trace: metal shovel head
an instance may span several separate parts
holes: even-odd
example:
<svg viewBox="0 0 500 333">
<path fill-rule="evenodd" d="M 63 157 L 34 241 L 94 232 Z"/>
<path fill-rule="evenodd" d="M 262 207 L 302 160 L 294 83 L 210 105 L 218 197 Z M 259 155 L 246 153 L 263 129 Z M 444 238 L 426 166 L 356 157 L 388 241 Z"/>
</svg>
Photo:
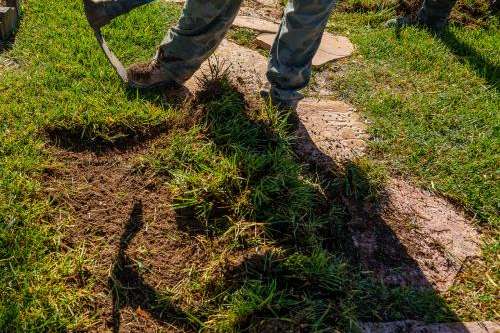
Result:
<svg viewBox="0 0 500 333">
<path fill-rule="evenodd" d="M 124 66 L 115 54 L 110 49 L 101 33 L 100 29 L 94 29 L 95 36 L 99 44 L 110 63 L 124 83 L 128 85 L 129 81 L 126 68 Z"/>
<path fill-rule="evenodd" d="M 115 54 L 111 50 L 105 40 L 100 29 L 100 28 L 95 27 L 91 19 L 86 11 L 86 16 L 87 20 L 94 31 L 97 40 L 104 53 L 113 67 L 124 83 L 128 84 L 129 80 L 127 75 L 127 71 L 121 62 Z M 115 12 L 111 17 L 111 19 L 129 12 L 133 9 L 138 7 L 152 2 L 154 0 L 115 0 L 113 5 L 117 5 Z M 94 0 L 83 0 L 86 6 Z"/>
</svg>

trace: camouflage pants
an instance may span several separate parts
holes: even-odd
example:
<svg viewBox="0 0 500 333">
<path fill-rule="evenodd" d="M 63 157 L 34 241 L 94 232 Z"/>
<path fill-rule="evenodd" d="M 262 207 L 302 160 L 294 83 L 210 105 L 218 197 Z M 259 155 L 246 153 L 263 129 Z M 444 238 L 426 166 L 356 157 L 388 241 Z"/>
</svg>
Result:
<svg viewBox="0 0 500 333">
<path fill-rule="evenodd" d="M 420 24 L 436 29 L 440 29 L 444 27 L 448 20 L 450 14 L 457 0 L 425 0 L 423 5 L 418 14 L 418 20 Z"/>
<path fill-rule="evenodd" d="M 337 0 L 290 0 L 286 8 L 280 29 L 271 51 L 271 57 L 268 69 L 267 76 L 271 84 L 271 94 L 276 100 L 286 101 L 299 100 L 302 96 L 298 91 L 306 86 L 310 81 L 312 59 L 317 51 L 330 14 Z M 158 51 L 157 58 L 176 79 L 181 82 L 188 80 L 208 57 L 213 53 L 230 27 L 239 10 L 242 0 L 187 0 L 178 25 L 170 30 Z"/>
</svg>

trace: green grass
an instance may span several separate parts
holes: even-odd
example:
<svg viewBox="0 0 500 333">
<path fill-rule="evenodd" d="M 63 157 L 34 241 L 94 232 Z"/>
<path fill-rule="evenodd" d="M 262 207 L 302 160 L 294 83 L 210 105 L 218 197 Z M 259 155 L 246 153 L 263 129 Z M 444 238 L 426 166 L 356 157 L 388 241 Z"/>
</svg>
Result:
<svg viewBox="0 0 500 333">
<path fill-rule="evenodd" d="M 500 47 L 500 34 L 495 22 L 488 30 L 459 29 L 453 27 L 440 38 L 421 30 L 405 29 L 399 37 L 390 29 L 373 29 L 387 18 L 376 15 L 348 15 L 338 14 L 331 21 L 330 28 L 349 35 L 358 48 L 358 56 L 347 61 L 344 67 L 343 76 L 333 83 L 340 97 L 349 100 L 372 120 L 370 131 L 373 135 L 372 156 L 383 162 L 396 172 L 411 178 L 423 186 L 444 194 L 461 204 L 483 221 L 493 225 L 497 225 L 500 193 L 498 188 L 499 138 L 498 134 L 500 97 L 498 93 L 500 56 L 494 50 Z"/>
<path fill-rule="evenodd" d="M 194 299 L 195 307 L 190 311 L 202 319 L 204 328 L 221 332 L 246 329 L 261 330 L 264 322 L 317 331 L 334 327 L 344 330 L 356 330 L 358 320 L 374 318 L 393 319 L 412 317 L 433 321 L 453 320 L 454 316 L 442 299 L 433 292 L 421 292 L 405 288 L 387 288 L 349 262 L 349 249 L 343 245 L 346 238 L 343 208 L 335 194 L 338 188 L 335 182 L 329 182 L 306 170 L 295 160 L 286 115 L 279 115 L 273 110 L 245 110 L 241 97 L 222 79 L 222 94 L 213 95 L 204 105 L 205 113 L 198 126 L 172 133 L 169 142 L 155 150 L 148 160 L 158 175 L 163 177 L 175 196 L 177 209 L 192 210 L 200 226 L 219 238 L 220 246 L 225 246 L 228 255 L 235 250 L 245 251 L 257 247 L 268 248 L 266 252 L 247 260 L 232 270 L 241 271 L 240 278 L 234 281 L 232 276 L 213 275 L 198 277 L 183 283 L 197 287 L 190 291 L 183 288 L 173 297 L 179 299 Z M 263 232 L 248 235 L 245 230 L 253 229 L 257 222 L 264 228 Z M 208 296 L 203 303 L 196 300 L 200 285 Z M 376 187 L 362 184 L 357 188 Z"/>
<path fill-rule="evenodd" d="M 48 129 L 55 128 L 78 133 L 84 139 L 115 137 L 132 132 L 140 132 L 163 123 L 172 118 L 167 110 L 156 100 L 136 96 L 125 90 L 107 64 L 83 18 L 81 5 L 77 2 L 63 4 L 57 1 L 28 1 L 24 7 L 25 13 L 14 49 L 1 57 L 13 57 L 21 63 L 21 69 L 2 73 L 0 79 L 0 331 L 45 331 L 83 327 L 90 318 L 84 316 L 81 298 L 89 296 L 66 283 L 68 278 L 79 272 L 83 259 L 78 249 L 67 252 L 60 244 L 62 226 L 53 224 L 50 217 L 57 208 L 52 206 L 43 191 L 41 180 L 42 172 L 52 164 L 44 149 L 45 139 L 42 134 Z M 113 39 L 121 44 L 121 53 L 127 61 L 147 57 L 153 53 L 156 41 L 178 15 L 179 8 L 154 5 L 146 9 L 147 16 L 136 15 L 128 19 L 126 32 L 111 28 Z M 151 30 L 137 30 L 132 27 L 139 25 L 146 26 Z M 134 50 L 129 55 L 122 50 Z"/>
<path fill-rule="evenodd" d="M 409 28 L 399 35 L 379 25 L 393 13 L 387 11 L 333 15 L 329 29 L 348 35 L 357 46 L 356 56 L 341 63 L 343 74 L 331 83 L 340 98 L 350 101 L 372 121 L 370 130 L 374 138 L 369 157 L 349 172 L 349 194 L 371 199 L 387 173 L 400 175 L 456 200 L 493 231 L 485 248 L 485 276 L 469 275 L 444 297 L 405 288 L 389 288 L 374 280 L 349 261 L 349 251 L 343 244 L 345 214 L 337 197 L 337 184 L 302 166 L 294 157 L 286 117 L 271 109 L 245 110 L 241 97 L 223 80 L 220 94 L 202 101 L 204 112 L 191 128 L 175 127 L 177 119 L 189 116 L 162 104 L 160 95 L 142 95 L 124 88 L 100 52 L 84 20 L 80 4 L 48 0 L 33 0 L 25 2 L 25 15 L 13 49 L 0 57 L 14 57 L 22 67 L 0 75 L 0 331 L 34 331 L 83 330 L 95 320 L 83 305 L 92 296 L 90 288 L 72 285 L 72 277 L 81 274 L 87 259 L 81 248 L 69 250 L 62 245 L 64 227 L 53 222 L 60 208 L 44 193 L 43 174 L 54 162 L 47 145 L 47 130 L 80 137 L 86 143 L 144 133 L 160 126 L 174 127 L 168 141 L 144 159 L 173 192 L 176 208 L 192 210 L 197 221 L 230 252 L 260 246 L 269 250 L 240 267 L 243 273 L 237 281 L 214 276 L 194 275 L 188 287 L 175 297 L 194 298 L 202 292 L 207 296 L 185 311 L 200 319 L 200 326 L 212 330 L 229 331 L 261 325 L 301 325 L 311 331 L 334 327 L 354 331 L 357 320 L 395 320 L 409 318 L 439 321 L 466 319 L 498 319 L 494 286 L 485 277 L 498 281 L 498 243 L 493 240 L 498 226 L 498 76 L 500 37 L 495 21 L 486 29 L 453 28 L 441 39 L 423 31 Z M 161 36 L 180 14 L 177 6 L 158 2 L 119 20 L 105 31 L 119 55 L 127 63 L 151 57 Z M 249 44 L 251 36 L 243 30 L 233 37 Z M 264 226 L 261 234 L 244 232 L 257 226 Z"/>
</svg>

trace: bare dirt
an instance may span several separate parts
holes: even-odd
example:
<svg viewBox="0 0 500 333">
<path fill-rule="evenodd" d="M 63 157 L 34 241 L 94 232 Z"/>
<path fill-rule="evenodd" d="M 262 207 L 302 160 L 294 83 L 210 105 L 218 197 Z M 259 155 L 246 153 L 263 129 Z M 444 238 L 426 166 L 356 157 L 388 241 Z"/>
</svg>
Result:
<svg viewBox="0 0 500 333">
<path fill-rule="evenodd" d="M 490 4 L 488 0 L 472 0 L 474 1 L 458 0 L 451 13 L 450 20 L 451 23 L 467 26 L 475 27 L 482 26 L 486 26 L 491 17 Z M 415 16 L 422 6 L 423 1 L 417 0 L 400 0 L 398 4 L 397 11 L 400 15 Z"/>
<path fill-rule="evenodd" d="M 476 322 L 454 323 L 431 324 L 415 321 L 397 321 L 399 322 L 376 323 L 365 323 L 362 328 L 362 333 L 397 333 L 401 332 L 410 333 L 495 333 L 500 331 L 500 324 L 493 322 Z"/>
<path fill-rule="evenodd" d="M 94 295 L 87 305 L 99 322 L 91 330 L 130 332 L 163 330 L 175 332 L 194 331 L 193 325 L 188 321 L 179 304 L 175 302 L 169 303 L 169 296 L 159 292 L 176 288 L 188 277 L 191 270 L 199 270 L 210 255 L 210 241 L 193 229 L 186 228 L 171 207 L 171 198 L 168 191 L 153 175 L 139 173 L 134 166 L 136 157 L 145 153 L 145 147 L 137 147 L 130 151 L 113 151 L 102 155 L 92 152 L 73 152 L 52 148 L 54 159 L 63 164 L 46 175 L 45 184 L 47 192 L 66 213 L 60 216 L 63 220 L 69 218 L 64 245 L 70 248 L 84 248 L 89 280 L 81 284 L 91 283 Z"/>
</svg>

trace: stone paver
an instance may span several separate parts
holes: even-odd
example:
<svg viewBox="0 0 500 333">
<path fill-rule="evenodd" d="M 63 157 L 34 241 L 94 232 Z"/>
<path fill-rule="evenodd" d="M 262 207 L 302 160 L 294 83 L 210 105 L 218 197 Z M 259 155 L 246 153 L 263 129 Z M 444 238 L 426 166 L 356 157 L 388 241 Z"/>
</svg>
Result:
<svg viewBox="0 0 500 333">
<path fill-rule="evenodd" d="M 251 29 L 260 32 L 274 33 L 276 34 L 279 30 L 279 24 L 263 19 L 257 17 L 249 16 L 240 16 L 242 15 L 236 17 L 235 21 L 233 22 L 233 26 Z"/>
<path fill-rule="evenodd" d="M 473 322 L 455 323 L 433 324 L 427 324 L 416 321 L 397 321 L 399 322 L 375 323 L 366 323 L 362 325 L 361 333 L 440 333 L 500 333 L 500 325 L 496 322 Z"/>
<path fill-rule="evenodd" d="M 265 74 L 267 69 L 267 59 L 256 51 L 251 50 L 227 40 L 223 40 L 213 56 L 208 61 L 217 61 L 230 68 L 230 79 L 247 94 L 247 98 L 254 98 L 266 80 Z M 189 89 L 194 92 L 198 90 L 198 80 L 208 68 L 208 62 L 205 62 L 202 67 L 186 84 Z"/>
<path fill-rule="evenodd" d="M 277 6 L 275 7 L 267 6 L 263 6 L 259 4 L 251 3 L 245 3 L 241 8 L 239 14 L 243 16 L 249 16 L 256 17 L 276 22 L 277 23 L 280 21 L 283 14 L 283 10 Z"/>
<path fill-rule="evenodd" d="M 354 47 L 347 37 L 339 36 L 335 36 L 329 33 L 325 33 L 322 40 L 319 50 L 313 59 L 313 66 L 320 66 L 332 61 L 350 56 L 354 51 Z M 257 37 L 257 41 L 260 46 L 266 49 L 270 49 L 275 39 L 275 34 L 263 33 Z"/>
<path fill-rule="evenodd" d="M 298 147 L 298 153 L 313 159 L 317 162 L 322 159 L 321 164 L 327 164 L 332 160 L 336 162 L 341 162 L 351 160 L 363 154 L 366 148 L 366 141 L 369 137 L 366 133 L 366 126 L 353 107 L 341 101 L 321 100 L 312 99 L 308 98 L 300 102 L 297 111 L 299 117 L 301 121 L 298 131 L 298 137 L 302 139 Z"/>
<path fill-rule="evenodd" d="M 442 292 L 451 287 L 464 262 L 481 254 L 479 245 L 480 235 L 472 226 L 466 215 L 447 201 L 437 195 L 414 186 L 403 180 L 394 178 L 389 180 L 385 187 L 382 200 L 378 204 L 362 203 L 361 205 L 347 202 L 352 218 L 349 227 L 352 234 L 353 244 L 359 253 L 360 260 L 365 268 L 390 285 L 409 286 L 420 288 L 430 288 Z"/>
</svg>

